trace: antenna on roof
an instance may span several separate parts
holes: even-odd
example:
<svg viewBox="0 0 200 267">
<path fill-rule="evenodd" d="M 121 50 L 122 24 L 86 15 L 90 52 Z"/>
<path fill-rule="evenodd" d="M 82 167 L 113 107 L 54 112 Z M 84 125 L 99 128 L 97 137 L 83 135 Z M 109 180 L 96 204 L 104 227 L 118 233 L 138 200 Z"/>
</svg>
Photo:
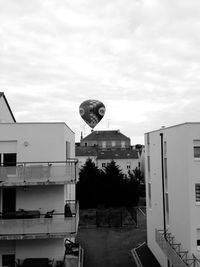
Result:
<svg viewBox="0 0 200 267">
<path fill-rule="evenodd" d="M 81 125 L 83 126 L 83 136 L 85 136 L 85 124 Z"/>
<path fill-rule="evenodd" d="M 110 126 L 110 120 L 112 119 L 107 119 L 107 126 L 108 130 Z"/>
</svg>

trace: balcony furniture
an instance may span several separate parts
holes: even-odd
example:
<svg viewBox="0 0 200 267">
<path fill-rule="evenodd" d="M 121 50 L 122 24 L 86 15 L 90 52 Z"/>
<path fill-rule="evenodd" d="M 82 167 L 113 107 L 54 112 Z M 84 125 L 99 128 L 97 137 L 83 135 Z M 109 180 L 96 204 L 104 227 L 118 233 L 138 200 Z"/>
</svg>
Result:
<svg viewBox="0 0 200 267">
<path fill-rule="evenodd" d="M 66 203 L 65 206 L 64 210 L 65 214 L 65 217 L 72 217 L 72 213 L 69 205 Z"/>
<path fill-rule="evenodd" d="M 7 212 L 3 214 L 3 219 L 25 219 L 40 218 L 40 211 L 36 210 L 29 210 L 31 211 L 25 210 L 17 210 L 19 211 L 11 212 Z"/>
<path fill-rule="evenodd" d="M 53 265 L 53 261 L 51 261 L 47 258 L 28 258 L 24 260 L 22 266 L 23 267 L 51 267 Z"/>
</svg>

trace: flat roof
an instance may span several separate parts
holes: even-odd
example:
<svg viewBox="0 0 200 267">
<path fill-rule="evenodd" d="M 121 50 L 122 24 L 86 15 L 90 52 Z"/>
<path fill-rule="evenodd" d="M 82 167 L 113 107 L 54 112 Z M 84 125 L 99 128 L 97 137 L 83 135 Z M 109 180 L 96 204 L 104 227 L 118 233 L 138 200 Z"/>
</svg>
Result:
<svg viewBox="0 0 200 267">
<path fill-rule="evenodd" d="M 64 124 L 71 132 L 75 134 L 75 132 L 64 122 L 21 122 L 11 123 L 5 122 L 1 122 L 0 125 L 2 124 L 3 125 L 7 124 L 8 125 L 12 125 L 27 124 Z"/>
<path fill-rule="evenodd" d="M 200 122 L 186 122 L 182 123 L 170 126 L 167 127 L 163 126 L 161 128 L 147 132 L 145 132 L 145 134 L 150 133 L 151 133 L 164 130 L 171 128 L 183 126 L 191 124 L 199 124 L 200 126 Z"/>
</svg>

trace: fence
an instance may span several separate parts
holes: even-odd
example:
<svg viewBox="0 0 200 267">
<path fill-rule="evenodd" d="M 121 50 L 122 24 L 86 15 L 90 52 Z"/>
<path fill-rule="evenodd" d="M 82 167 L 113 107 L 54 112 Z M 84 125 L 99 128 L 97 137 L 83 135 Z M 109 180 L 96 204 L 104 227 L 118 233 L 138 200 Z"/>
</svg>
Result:
<svg viewBox="0 0 200 267">
<path fill-rule="evenodd" d="M 104 208 L 94 209 L 80 210 L 80 226 L 91 227 L 89 226 L 98 227 L 121 227 L 125 226 L 144 227 L 146 226 L 146 219 L 144 215 L 146 214 L 142 214 L 138 207 L 124 207 L 122 208 Z"/>
</svg>

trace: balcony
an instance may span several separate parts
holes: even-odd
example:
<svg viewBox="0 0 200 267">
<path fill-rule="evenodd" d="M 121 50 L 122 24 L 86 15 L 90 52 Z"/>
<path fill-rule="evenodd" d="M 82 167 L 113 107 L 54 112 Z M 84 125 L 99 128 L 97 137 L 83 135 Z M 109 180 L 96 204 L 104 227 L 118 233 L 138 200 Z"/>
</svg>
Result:
<svg viewBox="0 0 200 267">
<path fill-rule="evenodd" d="M 176 242 L 175 241 L 175 237 L 172 236 L 171 233 L 165 232 L 162 230 L 157 230 L 156 228 L 155 233 L 155 238 L 157 243 L 167 257 L 171 262 L 174 267 L 186 267 L 190 266 L 195 267 L 200 267 L 200 263 L 199 259 L 197 259 L 193 253 L 191 257 L 189 257 L 188 252 L 189 251 L 182 251 L 181 248 L 181 244 Z"/>
<path fill-rule="evenodd" d="M 0 219 L 0 240 L 6 240 L 29 239 L 41 239 L 50 238 L 73 237 L 76 233 L 78 229 L 79 217 L 79 205 L 74 203 L 70 203 L 71 212 L 71 216 L 65 217 L 64 218 L 64 214 L 59 213 L 49 213 L 36 215 L 36 211 L 31 211 L 31 213 L 27 212 L 28 216 L 23 216 L 29 218 L 20 219 Z M 35 218 L 30 218 L 30 214 L 34 215 Z"/>
<path fill-rule="evenodd" d="M 21 186 L 28 185 L 49 184 L 56 184 L 75 183 L 77 178 L 78 170 L 78 164 L 76 159 L 72 159 L 65 162 L 35 162 L 17 163 L 16 166 L 0 166 L 0 186 Z"/>
</svg>

